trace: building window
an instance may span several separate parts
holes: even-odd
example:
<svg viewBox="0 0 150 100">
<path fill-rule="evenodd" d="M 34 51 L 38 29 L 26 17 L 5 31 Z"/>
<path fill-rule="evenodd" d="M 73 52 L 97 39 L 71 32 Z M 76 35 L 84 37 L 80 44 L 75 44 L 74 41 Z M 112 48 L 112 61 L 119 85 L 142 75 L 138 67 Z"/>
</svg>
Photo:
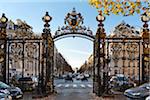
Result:
<svg viewBox="0 0 150 100">
<path fill-rule="evenodd" d="M 11 77 L 11 73 L 9 73 L 9 77 Z"/>
<path fill-rule="evenodd" d="M 116 69 L 114 72 L 114 74 L 117 74 L 118 73 Z"/>
<path fill-rule="evenodd" d="M 10 59 L 9 62 L 9 64 L 13 65 L 12 64 L 12 59 Z"/>
<path fill-rule="evenodd" d="M 12 25 L 9 25 L 9 29 L 12 30 Z"/>
<path fill-rule="evenodd" d="M 114 67 L 118 67 L 116 64 Z"/>
<path fill-rule="evenodd" d="M 135 75 L 135 69 L 133 69 L 133 73 L 131 74 Z"/>
<path fill-rule="evenodd" d="M 130 69 L 128 69 L 128 75 L 130 75 Z"/>
</svg>

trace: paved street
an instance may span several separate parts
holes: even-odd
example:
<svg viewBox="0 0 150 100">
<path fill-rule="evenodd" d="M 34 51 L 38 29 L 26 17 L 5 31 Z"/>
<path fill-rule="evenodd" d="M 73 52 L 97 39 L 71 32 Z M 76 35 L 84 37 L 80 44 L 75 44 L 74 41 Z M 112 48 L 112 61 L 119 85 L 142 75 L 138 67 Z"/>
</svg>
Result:
<svg viewBox="0 0 150 100">
<path fill-rule="evenodd" d="M 75 78 L 73 82 L 62 80 L 55 80 L 55 89 L 57 90 L 57 94 L 56 95 L 55 100 L 88 100 L 92 99 L 91 95 L 92 91 L 92 86 L 93 88 L 92 84 L 92 80 L 90 78 L 89 81 L 85 81 L 75 80 Z"/>
<path fill-rule="evenodd" d="M 111 97 L 104 99 L 96 97 L 92 92 L 93 85 L 91 84 L 93 84 L 92 79 L 90 79 L 87 81 L 74 80 L 73 82 L 69 81 L 66 81 L 62 79 L 55 79 L 54 84 L 55 82 L 55 89 L 57 92 L 56 94 L 52 95 L 49 96 L 41 99 L 37 99 L 40 100 L 126 100 L 126 98 L 122 95 L 118 95 L 112 98 L 113 97 Z M 26 93 L 24 96 L 23 100 L 32 100 L 32 93 Z"/>
<path fill-rule="evenodd" d="M 92 87 L 93 89 L 92 83 L 93 85 L 92 79 L 90 79 L 87 81 L 74 80 L 73 82 L 69 81 L 66 81 L 62 79 L 56 79 L 54 82 L 55 86 L 55 90 L 58 92 L 54 95 L 50 95 L 49 97 L 41 99 L 39 100 L 93 100 L 92 97 Z M 32 98 L 32 93 L 25 93 L 23 100 L 31 100 Z"/>
</svg>

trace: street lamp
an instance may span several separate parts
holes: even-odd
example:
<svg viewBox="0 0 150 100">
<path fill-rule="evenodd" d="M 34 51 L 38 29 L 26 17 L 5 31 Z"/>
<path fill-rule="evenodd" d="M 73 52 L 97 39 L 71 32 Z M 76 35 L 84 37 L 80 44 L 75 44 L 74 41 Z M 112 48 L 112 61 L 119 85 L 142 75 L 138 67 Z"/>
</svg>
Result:
<svg viewBox="0 0 150 100">
<path fill-rule="evenodd" d="M 49 23 L 52 19 L 51 15 L 50 17 L 47 11 L 45 15 L 42 19 L 44 23 L 45 21 L 43 32 L 45 33 L 42 33 L 42 37 L 45 39 L 46 39 L 48 34 L 46 33 L 50 33 L 50 31 L 49 27 L 50 27 Z"/>
<path fill-rule="evenodd" d="M 105 38 L 106 34 L 105 33 L 105 29 L 103 28 L 104 24 L 103 23 L 105 20 L 105 16 L 102 15 L 102 11 L 99 11 L 99 14 L 96 18 L 96 19 L 99 23 L 98 26 L 98 32 L 100 32 L 99 35 L 100 33 L 100 38 Z"/>
<path fill-rule="evenodd" d="M 6 24 L 8 20 L 8 19 L 3 12 L 1 19 L 0 17 L 0 36 L 1 34 L 3 38 L 3 35 L 6 36 L 6 28 L 7 24 Z"/>
<path fill-rule="evenodd" d="M 150 19 L 150 18 L 147 14 L 146 12 L 142 14 L 141 17 L 141 21 L 147 23 Z"/>
<path fill-rule="evenodd" d="M 42 19 L 44 21 L 42 22 L 47 22 L 47 23 L 51 21 L 52 19 L 51 15 L 50 17 L 47 11 L 45 15 Z"/>
<path fill-rule="evenodd" d="M 3 12 L 1 19 L 0 17 L 0 21 L 3 25 L 4 24 L 8 21 L 8 19 Z"/>
<path fill-rule="evenodd" d="M 102 14 L 102 12 L 100 12 L 98 16 L 96 18 L 98 22 L 102 22 L 106 19 L 105 18 Z"/>
</svg>

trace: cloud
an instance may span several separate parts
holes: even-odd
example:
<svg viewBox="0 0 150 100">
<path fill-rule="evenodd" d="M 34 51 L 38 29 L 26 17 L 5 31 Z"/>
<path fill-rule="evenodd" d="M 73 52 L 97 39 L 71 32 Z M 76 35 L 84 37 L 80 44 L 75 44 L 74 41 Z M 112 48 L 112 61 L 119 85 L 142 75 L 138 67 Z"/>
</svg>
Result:
<svg viewBox="0 0 150 100">
<path fill-rule="evenodd" d="M 83 51 L 71 49 L 64 49 L 66 50 L 62 49 L 64 50 L 60 50 L 60 52 L 67 52 L 79 54 L 86 55 L 90 55 L 91 53 L 92 52 Z"/>
<path fill-rule="evenodd" d="M 69 50 L 68 51 L 68 52 L 77 53 L 77 54 L 88 55 L 92 53 L 89 52 L 77 50 L 73 50 L 71 49 Z"/>
</svg>

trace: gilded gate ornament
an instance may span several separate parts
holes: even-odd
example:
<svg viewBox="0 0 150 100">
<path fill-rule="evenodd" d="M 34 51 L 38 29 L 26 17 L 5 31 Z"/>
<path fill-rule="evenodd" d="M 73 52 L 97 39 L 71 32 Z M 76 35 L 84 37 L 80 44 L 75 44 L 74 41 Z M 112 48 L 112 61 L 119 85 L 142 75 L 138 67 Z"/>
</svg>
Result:
<svg viewBox="0 0 150 100">
<path fill-rule="evenodd" d="M 58 27 L 58 30 L 56 31 L 54 37 L 53 35 L 53 40 L 55 41 L 60 39 L 61 38 L 69 36 L 76 37 L 81 37 L 94 41 L 92 40 L 96 37 L 92 34 L 92 32 L 90 28 L 83 25 L 84 22 L 83 21 L 84 19 L 82 15 L 80 14 L 82 13 L 77 13 L 74 7 L 72 11 L 72 12 L 67 13 L 66 18 L 65 16 L 64 23 L 65 25 L 61 27 Z"/>
<path fill-rule="evenodd" d="M 71 26 L 73 28 L 71 29 L 75 29 L 78 25 L 79 27 L 80 23 L 83 24 L 83 18 L 80 13 L 76 13 L 76 11 L 74 7 L 73 10 L 71 13 L 68 13 L 65 19 L 65 24 L 67 24 Z"/>
</svg>

